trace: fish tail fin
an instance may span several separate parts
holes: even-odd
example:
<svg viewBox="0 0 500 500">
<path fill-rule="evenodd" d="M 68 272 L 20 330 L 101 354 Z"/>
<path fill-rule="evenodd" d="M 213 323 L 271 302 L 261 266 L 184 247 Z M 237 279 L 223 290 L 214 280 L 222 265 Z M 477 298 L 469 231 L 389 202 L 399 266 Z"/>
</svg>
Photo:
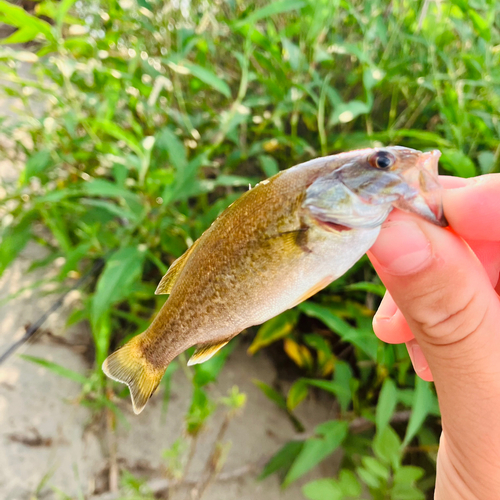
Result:
<svg viewBox="0 0 500 500">
<path fill-rule="evenodd" d="M 122 347 L 108 357 L 104 362 L 102 366 L 103 372 L 110 378 L 114 380 L 125 384 L 129 387 L 132 400 L 133 410 L 135 414 L 141 413 L 150 398 L 158 386 L 166 370 L 167 366 L 158 368 L 149 362 L 146 357 L 142 348 L 144 337 L 144 333 L 135 337 Z"/>
</svg>

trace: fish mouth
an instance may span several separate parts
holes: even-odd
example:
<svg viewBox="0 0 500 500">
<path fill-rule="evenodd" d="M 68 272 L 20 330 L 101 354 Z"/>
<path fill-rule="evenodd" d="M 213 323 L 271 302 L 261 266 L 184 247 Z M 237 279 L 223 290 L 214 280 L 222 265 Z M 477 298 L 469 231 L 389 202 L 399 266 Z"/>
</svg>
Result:
<svg viewBox="0 0 500 500">
<path fill-rule="evenodd" d="M 437 149 L 433 151 L 422 153 L 415 167 L 407 170 L 402 176 L 406 184 L 412 188 L 412 196 L 406 196 L 394 203 L 394 206 L 399 209 L 417 214 L 435 225 L 442 227 L 449 226 L 444 214 L 442 200 L 442 192 L 443 188 L 439 182 L 438 173 L 438 161 L 441 154 Z"/>
</svg>

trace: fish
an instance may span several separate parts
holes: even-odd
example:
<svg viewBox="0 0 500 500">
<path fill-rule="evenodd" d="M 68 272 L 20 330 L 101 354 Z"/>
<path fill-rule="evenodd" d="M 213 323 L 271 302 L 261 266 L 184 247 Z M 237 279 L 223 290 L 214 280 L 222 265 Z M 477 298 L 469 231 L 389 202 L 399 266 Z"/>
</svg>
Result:
<svg viewBox="0 0 500 500">
<path fill-rule="evenodd" d="M 247 191 L 224 211 L 188 250 L 172 264 L 154 293 L 170 295 L 148 328 L 108 357 L 101 366 L 106 376 L 129 386 L 134 413 L 140 413 L 158 386 L 170 362 L 181 353 L 192 346 L 197 348 L 187 364 L 192 365 L 208 360 L 234 337 L 248 327 L 260 324 L 306 300 L 345 273 L 374 244 L 383 223 L 394 208 L 414 213 L 439 226 L 447 226 L 443 212 L 438 172 L 439 150 L 424 152 L 399 146 L 358 150 L 314 159 L 282 171 Z"/>
</svg>

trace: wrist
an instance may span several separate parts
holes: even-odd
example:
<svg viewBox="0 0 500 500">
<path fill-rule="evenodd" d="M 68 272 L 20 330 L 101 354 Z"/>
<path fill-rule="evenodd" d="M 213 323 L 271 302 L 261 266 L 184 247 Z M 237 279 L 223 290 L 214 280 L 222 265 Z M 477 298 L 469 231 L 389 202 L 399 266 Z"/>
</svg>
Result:
<svg viewBox="0 0 500 500">
<path fill-rule="evenodd" d="M 485 456 L 478 459 L 476 453 L 466 453 L 457 451 L 447 438 L 444 430 L 440 442 L 437 464 L 437 476 L 435 488 L 434 500 L 498 500 L 500 489 L 500 463 L 496 466 Z"/>
</svg>

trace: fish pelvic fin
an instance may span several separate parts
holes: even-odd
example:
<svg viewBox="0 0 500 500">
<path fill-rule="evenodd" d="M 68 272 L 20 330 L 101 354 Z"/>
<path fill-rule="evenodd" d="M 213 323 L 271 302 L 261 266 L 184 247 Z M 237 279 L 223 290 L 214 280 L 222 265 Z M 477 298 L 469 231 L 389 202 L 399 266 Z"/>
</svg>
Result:
<svg viewBox="0 0 500 500">
<path fill-rule="evenodd" d="M 150 398 L 158 386 L 166 370 L 166 366 L 162 368 L 158 368 L 150 363 L 146 358 L 142 348 L 143 334 L 135 337 L 122 347 L 108 357 L 104 362 L 102 366 L 103 372 L 110 378 L 118 382 L 126 384 L 129 387 L 132 401 L 133 410 L 135 414 L 141 413 Z"/>
<path fill-rule="evenodd" d="M 229 340 L 225 340 L 221 342 L 202 344 L 198 345 L 194 353 L 189 360 L 187 364 L 189 366 L 202 363 L 208 360 L 218 352 L 222 348 L 229 342 Z"/>
</svg>

